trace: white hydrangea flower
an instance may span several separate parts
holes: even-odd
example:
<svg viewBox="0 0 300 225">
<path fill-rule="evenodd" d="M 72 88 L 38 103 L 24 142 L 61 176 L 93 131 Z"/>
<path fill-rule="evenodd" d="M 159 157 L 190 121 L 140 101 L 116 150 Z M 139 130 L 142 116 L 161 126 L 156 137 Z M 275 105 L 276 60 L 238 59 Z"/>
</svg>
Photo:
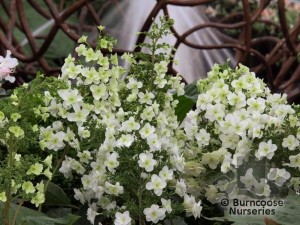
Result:
<svg viewBox="0 0 300 225">
<path fill-rule="evenodd" d="M 160 208 L 158 205 L 154 204 L 149 208 L 145 208 L 143 212 L 146 217 L 146 220 L 149 222 L 157 223 L 159 220 L 163 220 L 165 217 L 166 209 L 164 208 Z"/>
<path fill-rule="evenodd" d="M 273 157 L 275 153 L 273 153 L 277 150 L 277 146 L 276 145 L 272 143 L 272 140 L 268 140 L 268 142 L 262 142 L 259 144 L 259 148 L 255 153 L 255 155 L 259 160 L 263 158 L 264 157 L 265 157 L 269 159 L 273 159 L 271 158 Z"/>
<path fill-rule="evenodd" d="M 267 178 L 272 181 L 274 181 L 276 185 L 281 186 L 291 177 L 290 173 L 285 169 L 271 168 L 268 174 L 267 173 Z"/>
<path fill-rule="evenodd" d="M 59 170 L 59 172 L 63 173 L 65 178 L 69 178 L 72 174 L 71 171 L 72 173 L 71 164 L 73 159 L 69 157 L 66 156 L 64 161 L 63 161 L 61 166 Z"/>
<path fill-rule="evenodd" d="M 173 178 L 173 170 L 168 168 L 168 166 L 164 166 L 160 172 L 159 173 L 159 177 L 167 181 L 168 180 L 172 180 Z"/>
<path fill-rule="evenodd" d="M 131 225 L 131 222 L 132 220 L 129 214 L 129 211 L 126 211 L 123 213 L 116 212 L 115 216 L 114 225 Z"/>
<path fill-rule="evenodd" d="M 229 92 L 227 96 L 228 102 L 230 105 L 235 107 L 236 108 L 241 108 L 246 106 L 246 97 L 244 93 L 240 91 L 238 92 L 239 93 Z"/>
<path fill-rule="evenodd" d="M 134 94 L 138 94 L 138 90 L 143 87 L 143 86 L 142 82 L 137 81 L 137 80 L 132 77 L 130 77 L 127 84 L 126 85 L 127 88 L 132 90 L 133 95 Z"/>
<path fill-rule="evenodd" d="M 194 196 L 190 196 L 186 194 L 184 196 L 184 201 L 183 205 L 187 214 L 187 216 L 191 216 L 192 215 L 196 218 L 200 218 L 202 209 L 201 202 L 201 200 L 200 199 L 197 203 Z"/>
<path fill-rule="evenodd" d="M 62 131 L 61 131 L 59 132 L 58 132 L 52 135 L 51 136 L 47 141 L 47 148 L 51 150 L 58 151 L 58 150 L 63 148 L 65 147 L 65 143 L 64 142 L 66 134 Z"/>
<path fill-rule="evenodd" d="M 141 119 L 146 121 L 150 121 L 154 118 L 155 114 L 153 107 L 153 104 L 151 108 L 151 106 L 145 108 L 141 114 Z"/>
<path fill-rule="evenodd" d="M 135 130 L 139 130 L 140 128 L 140 124 L 136 122 L 135 121 L 134 117 L 131 116 L 129 119 L 122 123 L 121 130 L 122 131 L 131 132 Z"/>
<path fill-rule="evenodd" d="M 299 168 L 300 170 L 300 154 L 295 155 L 289 156 L 290 164 L 289 163 L 290 167 Z"/>
<path fill-rule="evenodd" d="M 100 85 L 92 85 L 91 84 L 90 89 L 95 100 L 99 100 L 101 98 L 104 100 L 108 98 L 108 94 L 106 88 L 107 87 L 103 84 L 98 84 Z"/>
<path fill-rule="evenodd" d="M 205 118 L 212 122 L 217 121 L 218 121 L 222 120 L 225 115 L 225 105 L 221 104 L 222 103 L 218 103 L 214 105 L 210 104 L 208 104 L 207 107 L 206 112 L 204 116 Z"/>
<path fill-rule="evenodd" d="M 145 92 L 147 93 L 140 92 L 138 93 L 139 101 L 139 102 L 143 104 L 144 103 L 149 104 L 147 105 L 151 105 L 152 103 L 152 99 L 154 99 L 155 95 L 151 92 Z"/>
<path fill-rule="evenodd" d="M 245 186 L 247 190 L 251 190 L 253 186 L 257 183 L 257 180 L 254 178 L 253 173 L 253 169 L 251 168 L 249 168 L 246 172 L 245 176 L 240 176 L 240 180 Z"/>
<path fill-rule="evenodd" d="M 148 173 L 149 172 L 153 171 L 154 167 L 157 163 L 157 161 L 153 159 L 153 154 L 151 153 L 141 153 L 139 156 L 139 158 L 138 163 L 140 167 L 145 169 Z"/>
<path fill-rule="evenodd" d="M 106 181 L 105 183 L 106 193 L 117 196 L 124 193 L 124 189 L 122 185 L 121 186 L 119 182 L 118 182 L 114 185 Z"/>
<path fill-rule="evenodd" d="M 248 98 L 247 103 L 248 106 L 247 111 L 248 111 L 253 114 L 255 112 L 263 113 L 265 109 L 266 105 L 265 107 L 265 100 L 262 98 L 253 98 L 253 97 L 249 99 Z"/>
<path fill-rule="evenodd" d="M 172 211 L 171 203 L 171 199 L 165 200 L 167 199 L 161 198 L 162 207 L 165 208 L 168 213 L 171 213 Z"/>
<path fill-rule="evenodd" d="M 165 188 L 167 184 L 166 181 L 161 178 L 155 174 L 154 173 L 151 177 L 151 181 L 146 184 L 146 189 L 149 190 L 154 190 L 154 192 L 157 196 L 161 196 L 162 194 L 163 189 Z"/>
<path fill-rule="evenodd" d="M 80 103 L 82 101 L 83 97 L 82 97 L 77 89 L 64 89 L 62 90 L 58 90 L 57 92 L 59 95 L 63 100 L 64 101 L 63 104 L 67 106 L 72 106 L 76 103 Z"/>
<path fill-rule="evenodd" d="M 123 146 L 130 147 L 132 143 L 133 143 L 135 139 L 133 135 L 127 134 L 122 134 L 120 138 L 120 139 L 117 140 L 116 145 L 116 146 L 121 147 Z"/>
<path fill-rule="evenodd" d="M 187 190 L 187 186 L 185 180 L 183 179 L 179 179 L 181 180 L 177 180 L 176 186 L 175 193 L 182 197 L 184 197 L 184 194 L 185 196 Z"/>
<path fill-rule="evenodd" d="M 88 115 L 89 115 L 90 111 L 87 109 L 82 107 L 78 104 L 73 104 L 74 113 L 68 113 L 67 115 L 67 119 L 71 122 L 77 122 L 80 127 L 86 120 Z"/>
<path fill-rule="evenodd" d="M 155 132 L 155 127 L 150 125 L 149 123 L 146 123 L 142 129 L 141 128 L 139 132 L 140 134 L 143 139 L 147 139 L 149 136 Z"/>
<path fill-rule="evenodd" d="M 294 135 L 289 135 L 289 136 L 283 139 L 282 146 L 285 148 L 287 148 L 292 151 L 296 149 L 299 145 L 300 144 L 299 142 Z"/>
<path fill-rule="evenodd" d="M 195 134 L 195 137 L 199 146 L 205 146 L 209 145 L 210 138 L 210 134 L 204 129 L 200 129 L 198 133 Z"/>
<path fill-rule="evenodd" d="M 97 213 L 97 208 L 96 204 L 91 204 L 93 205 L 90 205 L 87 211 L 87 219 L 93 224 L 94 224 L 95 218 L 98 214 L 99 216 L 99 213 Z"/>
<path fill-rule="evenodd" d="M 205 188 L 206 193 L 205 191 L 205 196 L 207 200 L 213 204 L 218 203 L 220 199 L 224 197 L 224 194 L 220 193 L 219 194 L 218 188 L 214 185 L 209 185 L 207 186 L 209 187 Z"/>
<path fill-rule="evenodd" d="M 158 138 L 157 134 L 154 133 L 150 135 L 147 138 L 147 143 L 149 146 L 151 151 L 153 151 L 160 150 L 161 146 L 161 142 Z"/>
<path fill-rule="evenodd" d="M 263 178 L 261 178 L 259 183 L 257 182 L 254 186 L 254 193 L 259 196 L 262 196 L 269 197 L 271 192 L 270 187 L 267 183 L 267 179 Z"/>
<path fill-rule="evenodd" d="M 75 193 L 74 198 L 79 201 L 82 203 L 80 204 L 85 204 L 86 201 L 84 196 L 82 192 L 78 189 L 75 188 L 73 189 Z"/>
<path fill-rule="evenodd" d="M 116 152 L 110 152 L 112 153 L 107 153 L 105 162 L 104 163 L 104 164 L 110 172 L 114 173 L 115 171 L 115 167 L 116 169 L 119 165 L 119 160 L 118 162 L 119 154 Z"/>
</svg>

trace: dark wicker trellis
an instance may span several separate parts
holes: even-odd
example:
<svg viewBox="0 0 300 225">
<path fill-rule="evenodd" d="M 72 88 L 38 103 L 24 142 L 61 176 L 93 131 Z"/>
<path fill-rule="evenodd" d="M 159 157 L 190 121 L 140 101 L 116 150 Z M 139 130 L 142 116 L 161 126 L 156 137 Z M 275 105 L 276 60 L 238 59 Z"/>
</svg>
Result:
<svg viewBox="0 0 300 225">
<path fill-rule="evenodd" d="M 250 57 L 255 58 L 255 65 L 251 68 L 255 72 L 261 74 L 267 78 L 268 84 L 274 92 L 284 92 L 288 93 L 290 101 L 296 101 L 300 95 L 300 86 L 298 82 L 300 77 L 300 65 L 297 61 L 297 55 L 300 51 L 299 34 L 300 36 L 300 19 L 294 23 L 294 27 L 289 27 L 286 20 L 285 7 L 285 0 L 278 0 L 277 5 L 279 20 L 278 24 L 271 21 L 261 20 L 260 16 L 263 10 L 270 4 L 270 0 L 260 0 L 257 9 L 251 12 L 249 1 L 245 0 L 241 0 L 243 6 L 241 12 L 235 12 L 220 19 L 200 24 L 194 27 L 190 27 L 185 33 L 179 34 L 173 26 L 172 30 L 176 38 L 175 48 L 184 45 L 200 50 L 207 49 L 219 49 L 226 48 L 235 49 L 237 62 L 247 63 Z M 83 32 L 92 31 L 101 23 L 100 19 L 103 12 L 110 7 L 117 7 L 120 1 L 114 0 L 98 1 L 100 7 L 95 7 L 95 1 L 89 0 L 65 1 L 44 0 L 41 6 L 42 1 L 34 0 L 28 0 L 28 2 L 35 11 L 48 20 L 55 20 L 49 32 L 46 36 L 34 36 L 28 22 L 28 15 L 25 14 L 23 0 L 0 0 L 0 4 L 9 19 L 5 20 L 0 14 L 0 54 L 4 54 L 7 49 L 11 50 L 12 54 L 20 61 L 24 63 L 24 66 L 19 68 L 16 75 L 18 84 L 23 83 L 25 74 L 34 74 L 37 67 L 41 68 L 47 75 L 59 74 L 60 68 L 49 65 L 44 56 L 59 30 L 63 31 L 70 39 L 76 42 Z M 218 28 L 221 32 L 225 29 L 237 29 L 242 31 L 237 39 L 222 34 L 223 43 L 219 45 L 200 45 L 191 42 L 187 39 L 192 33 L 209 27 Z M 174 5 L 182 7 L 192 7 L 207 4 L 214 2 L 213 0 L 158 0 L 144 24 L 141 30 L 146 32 L 151 26 L 152 18 L 157 16 L 160 10 L 166 15 L 169 15 L 168 9 L 167 5 Z M 274 26 L 279 36 L 264 36 L 252 38 L 252 27 L 253 23 L 258 21 L 268 26 Z M 26 54 L 24 50 L 17 39 L 14 35 L 15 28 L 24 33 L 28 40 L 32 54 Z M 66 20 L 73 15 L 76 15 L 78 23 L 74 24 Z M 265 45 L 272 46 L 266 53 L 256 46 L 263 46 Z M 138 38 L 137 43 L 142 43 L 146 38 L 141 34 Z M 114 49 L 114 52 L 121 54 L 127 51 L 126 49 Z M 173 65 L 169 65 L 170 72 L 174 72 Z M 89 23 L 86 22 L 88 17 Z M 277 63 L 281 60 L 280 64 Z"/>
</svg>

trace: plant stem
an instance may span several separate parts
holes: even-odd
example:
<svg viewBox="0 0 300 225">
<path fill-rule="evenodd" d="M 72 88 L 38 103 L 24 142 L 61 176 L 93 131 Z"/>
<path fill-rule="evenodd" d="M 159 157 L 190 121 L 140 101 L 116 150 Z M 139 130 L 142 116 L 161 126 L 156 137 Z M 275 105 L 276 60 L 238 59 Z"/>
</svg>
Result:
<svg viewBox="0 0 300 225">
<path fill-rule="evenodd" d="M 52 173 L 52 177 L 54 177 L 54 176 L 57 172 L 59 169 L 62 162 L 63 161 L 68 150 L 68 148 L 65 148 L 65 149 L 57 164 Z M 46 192 L 48 187 L 51 181 L 51 179 L 50 179 L 48 180 L 47 181 L 45 185 L 44 192 L 45 194 Z M 40 213 L 42 209 L 42 204 L 40 204 L 38 210 Z"/>
<path fill-rule="evenodd" d="M 8 155 L 8 159 L 7 166 L 9 171 L 9 175 L 8 179 L 10 182 L 6 189 L 6 196 L 7 200 L 6 200 L 2 216 L 4 220 L 5 225 L 9 225 L 10 208 L 11 198 L 11 177 L 10 170 L 9 170 L 13 163 L 13 153 L 14 153 L 12 141 L 11 137 L 10 136 L 7 142 Z"/>
<path fill-rule="evenodd" d="M 18 214 L 20 209 L 24 202 L 25 201 L 21 200 L 16 210 L 13 220 L 12 225 L 15 225 L 16 223 L 17 214 Z"/>
</svg>

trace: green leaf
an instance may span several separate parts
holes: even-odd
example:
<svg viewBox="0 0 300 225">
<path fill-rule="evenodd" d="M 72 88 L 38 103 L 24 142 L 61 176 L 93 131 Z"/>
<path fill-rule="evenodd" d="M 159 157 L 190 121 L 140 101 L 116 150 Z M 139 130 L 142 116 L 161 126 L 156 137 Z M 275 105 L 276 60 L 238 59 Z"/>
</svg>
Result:
<svg viewBox="0 0 300 225">
<path fill-rule="evenodd" d="M 174 225 L 172 224 L 177 225 L 187 225 L 187 224 L 184 219 L 184 218 L 176 216 L 177 217 L 175 217 L 171 219 L 166 220 L 164 221 L 164 225 Z"/>
<path fill-rule="evenodd" d="M 198 97 L 198 90 L 195 82 L 185 86 L 185 95 L 181 96 L 176 96 L 175 99 L 177 99 L 179 102 L 176 108 L 175 109 L 175 113 L 177 116 L 179 122 L 181 123 L 185 118 L 187 113 L 192 109 L 196 102 Z"/>
<path fill-rule="evenodd" d="M 197 85 L 197 81 L 194 82 L 185 86 L 184 91 L 185 89 L 185 95 L 186 97 L 192 99 L 196 104 L 199 93 L 198 90 L 196 83 Z"/>
<path fill-rule="evenodd" d="M 30 224 L 39 225 L 54 225 L 58 224 L 71 225 L 75 223 L 80 217 L 72 214 L 68 214 L 68 215 L 62 218 L 52 218 L 45 216 L 38 216 L 40 217 L 32 216 L 28 216 L 22 219 L 23 222 L 27 222 L 24 225 L 28 223 L 28 225 Z"/>
<path fill-rule="evenodd" d="M 175 115 L 176 115 L 178 120 L 180 123 L 185 119 L 186 115 L 192 108 L 195 104 L 195 102 L 191 99 L 185 96 L 178 96 L 174 99 L 177 99 L 179 102 L 176 108 L 175 109 Z"/>
<path fill-rule="evenodd" d="M 70 205 L 71 203 L 70 199 L 68 198 L 66 194 L 60 187 L 55 184 L 51 182 L 50 182 L 48 186 L 45 194 L 46 200 L 44 204 L 47 205 Z"/>
<path fill-rule="evenodd" d="M 53 208 L 47 211 L 47 216 L 51 217 L 52 218 L 60 218 L 64 217 L 73 211 L 69 208 L 65 208 L 61 207 L 59 208 Z"/>
<path fill-rule="evenodd" d="M 81 217 L 76 215 L 70 214 L 70 213 L 65 216 L 61 218 L 53 218 L 49 217 L 43 213 L 42 213 L 38 211 L 34 210 L 21 206 L 15 204 L 11 204 L 10 209 L 10 221 L 12 222 L 16 212 L 18 212 L 16 219 L 16 224 L 21 225 L 56 225 L 61 224 L 68 225 L 72 225 Z M 0 215 L 2 215 L 2 212 L 4 205 L 3 203 L 0 203 Z"/>
</svg>

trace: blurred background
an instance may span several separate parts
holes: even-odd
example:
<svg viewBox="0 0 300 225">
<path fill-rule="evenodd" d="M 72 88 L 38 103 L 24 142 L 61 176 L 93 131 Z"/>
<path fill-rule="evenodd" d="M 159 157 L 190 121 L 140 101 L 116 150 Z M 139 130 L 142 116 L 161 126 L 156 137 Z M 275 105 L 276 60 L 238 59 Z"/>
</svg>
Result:
<svg viewBox="0 0 300 225">
<path fill-rule="evenodd" d="M 164 15 L 174 19 L 175 23 L 172 29 L 173 35 L 167 37 L 162 41 L 170 43 L 177 49 L 172 52 L 179 61 L 178 65 L 169 64 L 169 73 L 174 74 L 179 73 L 184 79 L 186 83 L 190 83 L 200 78 L 204 78 L 214 63 L 224 63 L 229 59 L 232 66 L 242 63 L 246 65 L 267 83 L 273 92 L 287 93 L 290 102 L 300 103 L 300 64 L 298 60 L 300 49 L 300 0 L 294 0 L 93 0 L 0 0 L 0 55 L 5 55 L 8 48 L 20 63 L 15 74 L 17 81 L 15 85 L 20 85 L 33 79 L 38 71 L 50 76 L 58 76 L 66 55 L 73 54 L 78 38 L 84 35 L 89 35 L 88 42 L 94 47 L 97 34 L 97 26 L 101 24 L 107 27 L 106 31 L 118 40 L 114 52 L 120 55 L 126 52 L 141 51 L 134 48 L 136 44 L 147 41 L 143 35 L 136 35 L 140 31 L 148 31 L 153 21 Z"/>
</svg>

